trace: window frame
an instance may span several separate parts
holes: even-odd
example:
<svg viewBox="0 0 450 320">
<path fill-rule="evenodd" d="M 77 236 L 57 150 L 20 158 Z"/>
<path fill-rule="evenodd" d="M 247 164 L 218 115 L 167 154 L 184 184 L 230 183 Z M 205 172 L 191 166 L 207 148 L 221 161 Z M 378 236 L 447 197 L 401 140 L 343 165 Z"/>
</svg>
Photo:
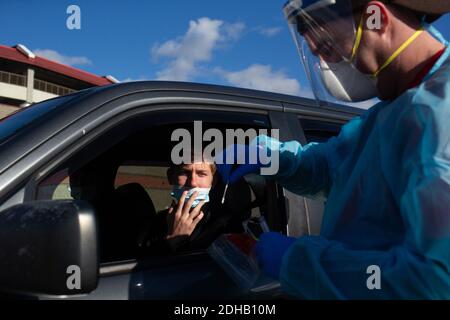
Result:
<svg viewBox="0 0 450 320">
<path fill-rule="evenodd" d="M 205 107 L 199 104 L 200 109 L 191 110 L 193 108 L 185 106 L 183 107 L 168 108 L 165 105 L 163 110 L 155 106 L 144 106 L 136 110 L 129 110 L 114 116 L 100 126 L 91 131 L 90 134 L 83 137 L 71 145 L 56 159 L 48 163 L 29 179 L 24 188 L 24 202 L 35 200 L 39 184 L 53 173 L 61 170 L 64 165 L 73 160 L 82 153 L 89 153 L 89 158 L 83 158 L 83 163 L 77 165 L 80 167 L 94 159 L 114 145 L 120 142 L 124 136 L 136 131 L 135 123 L 139 123 L 145 127 L 188 122 L 189 117 L 200 119 L 205 122 L 215 122 L 223 124 L 230 123 L 234 127 L 241 125 L 251 125 L 257 127 L 262 127 L 271 128 L 270 121 L 268 113 L 260 110 L 254 110 L 231 108 L 211 108 L 202 109 Z M 125 135 L 120 129 L 120 133 L 113 132 L 125 122 L 128 130 Z M 156 257 L 150 257 L 146 259 L 133 260 L 147 264 Z M 118 265 L 131 262 L 130 260 L 121 260 L 114 262 Z M 282 203 L 278 197 L 271 208 Z M 172 117 L 173 113 L 186 115 L 182 117 Z M 109 265 L 112 262 L 101 262 L 100 270 L 104 264 Z M 102 139 L 108 141 L 108 144 L 101 143 Z M 277 197 L 282 196 L 277 188 Z M 88 152 L 86 148 L 90 148 L 93 152 Z M 187 253 L 179 253 L 184 257 Z M 114 135 L 110 138 L 111 131 Z M 164 256 L 160 261 L 164 261 Z M 278 188 L 278 184 L 274 187 Z"/>
<path fill-rule="evenodd" d="M 175 108 L 177 109 L 165 108 L 162 110 L 153 106 L 147 109 L 145 105 L 139 112 L 132 110 L 116 115 L 98 127 L 92 130 L 89 134 L 84 136 L 69 146 L 56 158 L 42 166 L 28 181 L 25 186 L 25 191 L 24 202 L 32 201 L 36 199 L 36 188 L 42 181 L 49 177 L 49 174 L 65 163 L 80 151 L 93 143 L 92 150 L 89 157 L 84 159 L 84 164 L 94 159 L 115 144 L 119 143 L 123 138 L 123 132 L 117 133 L 107 138 L 108 144 L 100 144 L 96 147 L 95 142 L 99 136 L 103 137 L 110 132 L 131 119 L 132 120 L 138 119 L 142 126 L 152 126 L 189 122 L 186 119 L 192 118 L 194 114 L 208 113 L 208 120 L 202 119 L 202 121 L 227 123 L 223 122 L 223 113 L 233 114 L 240 122 L 245 117 L 242 115 L 237 115 L 234 110 L 186 110 L 186 108 Z M 168 113 L 180 112 L 185 114 L 185 117 L 168 120 Z M 255 121 L 260 121 L 265 116 L 260 113 L 256 113 L 243 112 L 249 116 L 247 117 L 256 116 L 260 117 Z M 127 133 L 135 131 L 135 126 L 128 126 Z M 269 126 L 267 119 L 263 122 L 258 122 L 259 125 L 264 124 Z M 217 117 L 209 116 L 212 113 L 217 113 Z M 158 118 L 154 119 L 158 116 L 162 116 L 163 120 Z M 234 124 L 237 122 L 229 121 Z"/>
</svg>

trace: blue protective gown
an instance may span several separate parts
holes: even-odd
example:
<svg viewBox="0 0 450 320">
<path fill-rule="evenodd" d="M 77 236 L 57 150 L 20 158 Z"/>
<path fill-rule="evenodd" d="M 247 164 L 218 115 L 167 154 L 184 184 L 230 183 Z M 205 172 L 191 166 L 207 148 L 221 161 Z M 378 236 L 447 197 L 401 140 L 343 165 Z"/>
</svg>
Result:
<svg viewBox="0 0 450 320">
<path fill-rule="evenodd" d="M 280 170 L 274 178 L 287 189 L 300 195 L 314 195 L 324 191 L 327 198 L 320 236 L 301 236 L 289 249 L 284 256 L 280 275 L 282 286 L 286 292 L 298 297 L 317 299 L 406 299 L 450 299 L 450 51 L 448 47 L 419 87 L 409 90 L 392 102 L 381 102 L 370 109 L 362 116 L 354 119 L 344 126 L 339 136 L 331 139 L 326 143 L 311 143 L 303 147 L 297 142 L 282 143 L 266 138 L 268 149 L 280 151 Z M 381 289 L 368 290 L 367 282 L 373 271 L 367 272 L 371 264 L 380 267 Z"/>
</svg>

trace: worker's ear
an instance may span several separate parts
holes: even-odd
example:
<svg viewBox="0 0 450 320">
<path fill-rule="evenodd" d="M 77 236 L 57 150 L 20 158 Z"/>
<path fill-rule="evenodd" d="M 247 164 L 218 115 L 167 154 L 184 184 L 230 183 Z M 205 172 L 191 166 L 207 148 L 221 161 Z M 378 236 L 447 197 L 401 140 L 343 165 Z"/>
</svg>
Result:
<svg viewBox="0 0 450 320">
<path fill-rule="evenodd" d="M 386 32 L 391 20 L 391 12 L 387 6 L 383 2 L 377 1 L 371 1 L 366 4 L 363 14 L 364 16 L 365 26 L 364 24 L 363 29 L 373 30 L 377 32 L 382 33 Z"/>
</svg>

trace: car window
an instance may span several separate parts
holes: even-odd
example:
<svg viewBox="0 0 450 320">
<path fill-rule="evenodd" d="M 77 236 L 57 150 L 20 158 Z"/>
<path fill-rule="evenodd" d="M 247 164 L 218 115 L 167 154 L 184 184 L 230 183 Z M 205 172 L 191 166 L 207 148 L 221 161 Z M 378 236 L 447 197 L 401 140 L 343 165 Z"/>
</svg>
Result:
<svg viewBox="0 0 450 320">
<path fill-rule="evenodd" d="M 326 142 L 330 138 L 339 134 L 342 125 L 341 124 L 322 121 L 315 120 L 305 119 L 300 118 L 299 120 L 302 127 L 304 131 L 307 142 Z"/>
<path fill-rule="evenodd" d="M 74 199 L 71 195 L 70 184 L 70 179 L 67 168 L 66 168 L 53 174 L 42 181 L 38 184 L 36 192 L 36 200 L 65 200 Z"/>
<path fill-rule="evenodd" d="M 69 95 L 53 99 L 39 103 L 31 105 L 16 112 L 0 120 L 0 143 L 4 141 L 11 136 L 17 133 L 23 129 L 39 119 L 42 119 L 54 110 L 68 103 L 76 98 L 80 97 L 80 94 L 76 95 Z"/>
<path fill-rule="evenodd" d="M 156 211 L 158 212 L 167 209 L 171 201 L 170 192 L 172 188 L 168 182 L 166 174 L 168 166 L 135 165 L 128 165 L 124 164 L 118 168 L 114 184 L 116 189 L 127 184 L 136 183 L 142 186 L 152 200 Z"/>
<path fill-rule="evenodd" d="M 36 190 L 30 193 L 29 200 L 38 199 L 42 200 L 69 199 L 86 201 L 93 207 L 97 217 L 101 262 L 120 261 L 142 257 L 140 242 L 141 236 L 145 235 L 144 239 L 151 238 L 154 232 L 161 233 L 164 228 L 159 228 L 154 219 L 172 203 L 170 195 L 171 187 L 167 179 L 166 172 L 170 162 L 171 149 L 176 142 L 170 142 L 173 131 L 182 128 L 192 130 L 193 122 L 167 122 L 166 117 L 161 115 L 162 124 L 155 123 L 155 112 L 152 117 L 136 119 L 139 126 L 129 120 L 98 136 L 88 144 L 80 148 L 36 183 L 29 185 Z M 276 198 L 278 193 L 267 189 L 260 180 L 243 180 L 228 188 L 224 211 L 228 220 L 218 220 L 217 227 L 218 232 L 243 232 L 242 222 L 246 219 L 255 216 L 276 212 L 277 199 L 272 200 L 268 206 L 268 199 Z M 249 123 L 240 125 L 233 117 L 233 123 L 225 121 L 224 111 L 213 121 L 203 121 L 204 129 L 215 128 L 223 132 L 233 127 L 245 130 L 262 124 L 257 122 L 250 115 L 239 115 L 240 122 L 246 116 L 250 117 Z M 210 204 L 217 203 L 219 208 L 225 185 L 218 183 L 210 194 Z M 205 236 L 206 240 L 192 250 L 202 250 L 215 240 L 215 231 Z M 185 119 L 181 116 L 174 116 L 173 112 L 167 119 Z M 206 225 L 204 231 L 215 230 Z M 205 115 L 199 114 L 199 120 Z M 208 217 L 216 216 L 212 212 Z M 223 228 L 229 224 L 232 228 Z M 268 219 L 269 226 L 273 220 Z"/>
</svg>

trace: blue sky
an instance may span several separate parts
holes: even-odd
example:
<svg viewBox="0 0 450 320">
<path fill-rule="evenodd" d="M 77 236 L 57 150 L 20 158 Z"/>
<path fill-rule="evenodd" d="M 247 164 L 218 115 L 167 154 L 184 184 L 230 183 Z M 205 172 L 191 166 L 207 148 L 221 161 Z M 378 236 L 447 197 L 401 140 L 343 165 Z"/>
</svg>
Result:
<svg viewBox="0 0 450 320">
<path fill-rule="evenodd" d="M 279 91 L 292 94 L 304 94 L 308 89 L 300 62 L 281 10 L 284 0 L 240 0 L 217 1 L 207 0 L 129 0 L 125 1 L 89 0 L 26 0 L 1 0 L 0 5 L 0 44 L 12 46 L 21 43 L 41 55 L 99 75 L 112 75 L 120 80 L 163 79 L 190 81 L 249 87 L 271 91 Z M 81 30 L 68 30 L 66 26 L 67 15 L 66 10 L 71 3 L 81 7 Z M 450 16 L 446 15 L 437 22 L 436 27 L 450 40 Z"/>
</svg>

